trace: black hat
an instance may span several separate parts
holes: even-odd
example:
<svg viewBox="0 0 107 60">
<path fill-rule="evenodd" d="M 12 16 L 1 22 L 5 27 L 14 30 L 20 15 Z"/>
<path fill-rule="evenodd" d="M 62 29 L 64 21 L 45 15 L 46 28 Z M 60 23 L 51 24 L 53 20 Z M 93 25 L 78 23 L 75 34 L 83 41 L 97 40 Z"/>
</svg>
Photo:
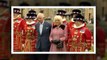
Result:
<svg viewBox="0 0 107 60">
<path fill-rule="evenodd" d="M 60 15 L 64 16 L 66 12 L 67 11 L 62 10 L 58 10 L 56 15 Z"/>
<path fill-rule="evenodd" d="M 14 13 L 18 14 L 22 14 L 21 13 L 19 8 L 15 8 L 13 9 Z"/>
<path fill-rule="evenodd" d="M 76 9 L 72 10 L 72 11 L 71 15 L 78 14 L 82 13 L 81 12 L 79 9 Z"/>
<path fill-rule="evenodd" d="M 62 15 L 65 16 L 66 15 L 66 11 L 63 10 Z"/>
<path fill-rule="evenodd" d="M 33 19 L 33 15 L 31 14 L 27 14 L 26 19 Z"/>
<path fill-rule="evenodd" d="M 36 17 L 36 15 L 32 14 L 27 14 L 26 19 L 35 19 Z"/>
<path fill-rule="evenodd" d="M 80 2 L 79 6 L 91 6 L 91 3 L 90 2 L 82 1 L 84 2 Z"/>
<path fill-rule="evenodd" d="M 8 5 L 8 2 L 5 0 L 0 0 L 0 7 L 6 7 L 7 9 Z"/>
<path fill-rule="evenodd" d="M 35 14 L 36 16 L 36 11 L 35 11 L 32 9 L 27 13 L 31 14 Z"/>
<path fill-rule="evenodd" d="M 85 22 L 84 18 L 85 17 L 80 14 L 77 14 L 74 19 L 74 21 L 82 21 L 84 23 Z"/>
<path fill-rule="evenodd" d="M 32 19 L 34 19 L 38 16 L 36 14 L 32 14 Z"/>
<path fill-rule="evenodd" d="M 35 19 L 37 15 L 36 12 L 36 10 L 35 12 L 32 8 L 28 13 L 26 19 Z"/>
<path fill-rule="evenodd" d="M 29 4 L 25 2 L 23 2 L 19 5 L 22 6 L 29 6 Z"/>
<path fill-rule="evenodd" d="M 64 10 L 58 10 L 56 15 L 62 15 L 62 11 Z"/>
<path fill-rule="evenodd" d="M 71 6 L 71 4 L 63 2 L 59 3 L 59 6 Z"/>
</svg>

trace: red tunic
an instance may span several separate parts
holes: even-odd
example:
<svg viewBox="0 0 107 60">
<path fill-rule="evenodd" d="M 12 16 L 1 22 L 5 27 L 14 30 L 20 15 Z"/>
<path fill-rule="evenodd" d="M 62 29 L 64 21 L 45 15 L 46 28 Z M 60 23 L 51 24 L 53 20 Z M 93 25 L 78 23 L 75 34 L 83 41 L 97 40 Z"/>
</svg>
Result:
<svg viewBox="0 0 107 60">
<path fill-rule="evenodd" d="M 67 24 L 68 34 L 70 31 L 73 27 L 74 23 L 73 19 L 68 23 Z M 69 37 L 69 34 L 68 35 Z"/>
<path fill-rule="evenodd" d="M 23 18 L 19 18 L 15 21 L 14 22 L 14 28 L 13 26 L 14 30 L 14 51 L 21 51 L 22 50 L 22 46 L 23 36 L 26 29 L 26 24 L 25 20 L 21 19 Z"/>
<path fill-rule="evenodd" d="M 104 30 L 100 27 L 97 26 L 96 29 L 96 34 L 97 46 L 96 44 L 97 48 L 97 55 L 103 57 L 104 57 L 105 53 L 106 48 L 105 50 L 106 46 L 106 40 L 104 39 L 106 39 Z"/>
<path fill-rule="evenodd" d="M 73 27 L 74 21 L 69 21 L 71 22 L 67 23 L 67 25 L 68 37 L 71 36 L 69 35 L 70 33 L 69 34 L 70 31 Z M 68 38 L 67 38 L 66 42 L 66 46 L 68 46 Z M 67 50 L 68 50 L 68 49 L 67 48 Z"/>
<path fill-rule="evenodd" d="M 31 52 L 36 51 L 36 47 L 35 44 L 36 46 L 37 33 L 34 27 L 36 26 L 33 24 L 31 25 L 27 25 L 26 32 L 25 33 L 25 37 L 24 50 L 26 52 Z"/>
<path fill-rule="evenodd" d="M 9 15 L 8 10 L 3 11 L 5 12 L 0 16 L 0 58 L 9 58 L 10 56 L 9 52 L 10 54 L 10 49 L 9 51 L 10 48 L 10 44 L 9 46 L 10 40 L 10 32 L 9 34 L 10 28 L 10 13 Z"/>
<path fill-rule="evenodd" d="M 84 52 L 87 48 L 89 50 L 91 47 L 91 36 L 92 36 L 91 32 L 88 28 L 83 26 L 83 27 L 78 28 L 74 28 L 70 29 L 70 33 L 68 39 L 68 50 L 72 52 L 76 51 L 74 52 L 81 52 L 79 51 Z"/>
</svg>

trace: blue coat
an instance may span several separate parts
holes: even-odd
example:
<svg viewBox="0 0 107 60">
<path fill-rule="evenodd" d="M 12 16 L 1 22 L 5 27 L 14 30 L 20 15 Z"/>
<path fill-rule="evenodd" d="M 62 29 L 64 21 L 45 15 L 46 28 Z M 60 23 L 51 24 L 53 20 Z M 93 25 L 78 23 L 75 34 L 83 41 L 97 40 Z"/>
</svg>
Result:
<svg viewBox="0 0 107 60">
<path fill-rule="evenodd" d="M 37 42 L 36 47 L 37 51 L 49 51 L 50 47 L 50 43 L 49 39 L 51 28 L 51 24 L 47 23 L 49 22 L 44 22 L 42 32 L 40 35 L 40 30 L 39 29 L 40 23 L 37 23 L 35 26 L 36 30 L 38 33 Z"/>
</svg>

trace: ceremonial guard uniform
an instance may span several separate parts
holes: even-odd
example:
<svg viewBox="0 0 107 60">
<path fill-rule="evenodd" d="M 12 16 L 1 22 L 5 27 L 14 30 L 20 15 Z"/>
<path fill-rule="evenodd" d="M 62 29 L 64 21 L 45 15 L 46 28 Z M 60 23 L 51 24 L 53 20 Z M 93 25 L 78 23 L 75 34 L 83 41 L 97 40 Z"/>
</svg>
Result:
<svg viewBox="0 0 107 60">
<path fill-rule="evenodd" d="M 105 55 L 106 49 L 106 38 L 105 31 L 103 30 L 104 29 L 99 26 L 99 21 L 97 19 L 96 28 L 96 38 L 97 42 L 96 40 L 97 45 L 96 43 L 97 49 L 97 59 L 100 59 L 98 58 L 102 59 Z"/>
<path fill-rule="evenodd" d="M 72 15 L 71 13 L 72 17 L 71 21 L 67 24 L 68 30 L 68 31 L 73 28 L 73 25 L 75 21 L 74 20 L 75 16 L 81 13 L 82 12 L 78 9 L 74 9 L 73 11 L 72 9 Z"/>
<path fill-rule="evenodd" d="M 14 14 L 18 15 L 14 18 L 14 24 L 13 22 L 14 26 L 13 24 L 14 28 L 13 26 L 14 32 L 14 51 L 22 51 L 22 46 L 23 36 L 26 29 L 26 23 L 24 19 L 19 17 L 19 14 L 21 14 L 20 11 L 20 9 L 16 8 L 14 8 Z"/>
<path fill-rule="evenodd" d="M 68 37 L 70 36 L 69 33 L 70 31 L 73 27 L 75 21 L 74 20 L 75 16 L 81 13 L 82 12 L 78 9 L 76 9 L 72 10 L 72 13 L 70 14 L 72 17 L 70 21 L 70 22 L 67 23 L 67 25 Z M 68 45 L 67 42 L 66 44 Z M 68 50 L 68 49 L 67 48 L 67 50 Z"/>
<path fill-rule="evenodd" d="M 72 26 L 74 27 L 71 29 L 70 28 L 70 33 L 68 39 L 68 50 L 72 52 L 82 52 L 89 51 L 91 47 L 91 37 L 92 35 L 90 30 L 85 26 L 83 18 L 84 20 L 84 17 L 83 16 L 79 14 L 79 15 L 76 16 L 74 22 L 75 20 L 75 23 L 77 22 L 76 21 L 80 22 L 80 20 L 82 24 L 78 26 L 75 24 Z"/>
<path fill-rule="evenodd" d="M 10 30 L 10 26 L 11 28 L 10 23 L 10 14 L 8 8 L 8 2 L 5 0 L 0 0 L 0 59 L 8 59 L 10 56 L 10 49 L 9 51 L 10 47 L 10 32 L 9 34 Z"/>
<path fill-rule="evenodd" d="M 36 16 L 35 11 L 32 10 L 31 9 L 27 15 L 26 22 L 27 25 L 25 35 L 24 49 L 25 52 L 31 52 L 36 51 L 36 47 L 35 46 L 37 37 L 37 33 L 35 29 L 35 24 L 36 24 L 34 20 Z M 29 22 L 30 21 L 32 22 Z"/>
</svg>

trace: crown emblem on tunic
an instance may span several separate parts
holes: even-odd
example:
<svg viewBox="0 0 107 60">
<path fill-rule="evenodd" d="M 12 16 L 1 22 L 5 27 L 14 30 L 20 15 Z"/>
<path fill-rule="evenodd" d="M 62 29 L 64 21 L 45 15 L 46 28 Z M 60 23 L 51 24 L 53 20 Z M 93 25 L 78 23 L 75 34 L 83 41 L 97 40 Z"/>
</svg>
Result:
<svg viewBox="0 0 107 60">
<path fill-rule="evenodd" d="M 80 30 L 80 33 L 85 33 L 85 30 Z"/>
</svg>

